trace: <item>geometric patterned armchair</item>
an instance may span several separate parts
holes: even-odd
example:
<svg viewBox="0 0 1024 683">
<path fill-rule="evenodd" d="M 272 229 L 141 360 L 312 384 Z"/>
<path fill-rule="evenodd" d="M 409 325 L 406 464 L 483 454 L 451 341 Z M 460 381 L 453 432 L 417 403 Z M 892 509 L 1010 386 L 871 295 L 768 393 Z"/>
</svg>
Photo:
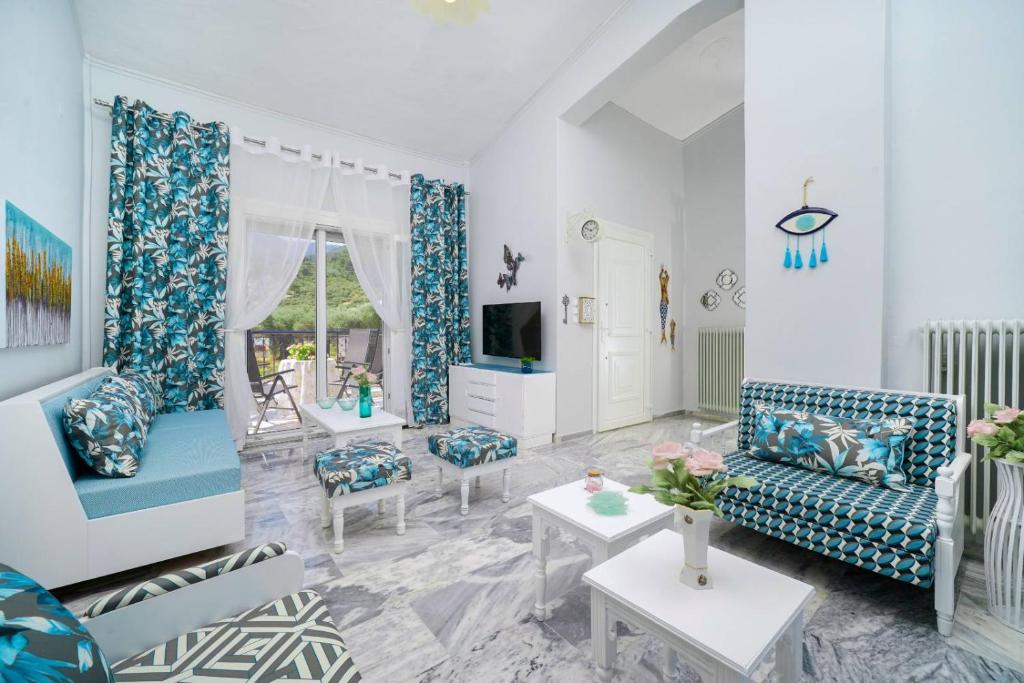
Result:
<svg viewBox="0 0 1024 683">
<path fill-rule="evenodd" d="M 739 420 L 702 431 L 696 424 L 690 440 L 728 452 L 725 461 L 731 475 L 742 474 L 754 477 L 760 484 L 750 489 L 728 488 L 718 499 L 725 519 L 801 547 L 922 588 L 934 588 L 938 630 L 943 637 L 951 635 L 955 602 L 954 581 L 963 548 L 963 516 L 961 506 L 963 476 L 973 456 L 964 451 L 964 397 L 959 396 L 747 380 L 742 385 Z M 751 456 L 756 407 L 761 406 L 854 419 L 906 418 L 912 428 L 905 443 L 904 470 L 909 490 L 900 491 Z M 736 442 L 725 444 L 726 435 L 736 432 Z"/>
</svg>

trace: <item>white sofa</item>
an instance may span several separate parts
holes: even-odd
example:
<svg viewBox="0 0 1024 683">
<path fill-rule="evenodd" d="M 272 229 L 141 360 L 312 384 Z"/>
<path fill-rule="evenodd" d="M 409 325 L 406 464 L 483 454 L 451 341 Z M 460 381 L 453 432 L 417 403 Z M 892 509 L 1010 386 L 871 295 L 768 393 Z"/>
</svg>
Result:
<svg viewBox="0 0 1024 683">
<path fill-rule="evenodd" d="M 62 586 L 244 539 L 244 492 L 241 488 L 238 457 L 222 410 L 155 415 L 148 435 L 138 476 L 131 478 L 105 478 L 90 471 L 68 445 L 61 424 L 62 406 L 69 396 L 86 396 L 113 370 L 106 368 L 95 368 L 0 402 L 0 516 L 0 561 L 30 575 L 47 588 Z"/>
</svg>

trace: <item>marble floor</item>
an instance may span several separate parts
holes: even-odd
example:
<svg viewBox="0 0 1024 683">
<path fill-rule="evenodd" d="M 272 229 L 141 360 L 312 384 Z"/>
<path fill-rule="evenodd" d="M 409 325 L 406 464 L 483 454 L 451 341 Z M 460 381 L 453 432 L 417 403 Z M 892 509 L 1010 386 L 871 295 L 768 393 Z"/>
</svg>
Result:
<svg viewBox="0 0 1024 683">
<path fill-rule="evenodd" d="M 243 455 L 243 483 L 247 493 L 247 542 L 56 591 L 77 612 L 100 594 L 172 567 L 184 567 L 258 541 L 283 540 L 305 558 L 307 584 L 323 594 L 367 682 L 462 681 L 477 683 L 516 681 L 589 681 L 595 679 L 590 654 L 589 594 L 579 580 L 590 564 L 586 550 L 569 538 L 556 538 L 552 544 L 549 586 L 552 614 L 544 624 L 532 618 L 531 521 L 527 495 L 579 478 L 588 464 L 600 466 L 614 479 L 631 484 L 647 480 L 646 459 L 653 442 L 685 439 L 691 420 L 670 416 L 645 425 L 565 441 L 522 453 L 513 470 L 511 502 L 500 502 L 501 476 L 484 477 L 481 490 L 471 489 L 470 514 L 461 518 L 457 484 L 449 483 L 440 497 L 434 493 L 435 473 L 425 446 L 429 430 L 405 430 L 405 450 L 414 460 L 414 487 L 407 504 L 407 534 L 395 536 L 393 507 L 381 518 L 373 507 L 346 509 L 345 553 L 330 555 L 331 531 L 320 528 L 310 464 L 298 449 L 285 448 Z M 983 568 L 976 555 L 966 555 L 958 580 L 959 596 L 953 637 L 945 640 L 935 630 L 932 592 L 894 581 L 716 519 L 711 544 L 812 584 L 818 592 L 807 613 L 804 653 L 804 681 L 1024 681 L 1024 639 L 986 615 Z M 620 632 L 616 681 L 660 681 L 660 646 L 642 632 L 624 627 Z M 693 671 L 680 664 L 671 680 L 696 681 Z M 765 662 L 755 679 L 774 680 L 770 662 Z"/>
</svg>

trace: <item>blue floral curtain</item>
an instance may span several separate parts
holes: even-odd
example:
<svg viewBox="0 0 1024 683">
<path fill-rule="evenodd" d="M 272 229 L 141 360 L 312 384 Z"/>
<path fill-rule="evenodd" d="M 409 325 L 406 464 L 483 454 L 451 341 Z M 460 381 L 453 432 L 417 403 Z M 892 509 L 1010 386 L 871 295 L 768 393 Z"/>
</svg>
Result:
<svg viewBox="0 0 1024 683">
<path fill-rule="evenodd" d="M 161 389 L 165 411 L 200 410 L 223 407 L 224 348 L 223 332 L 226 284 L 226 251 L 228 235 L 229 136 L 226 124 L 215 122 L 193 126 L 188 114 L 161 115 L 139 100 L 132 106 L 120 95 L 114 102 L 112 115 L 110 192 L 107 247 L 104 364 L 148 373 Z"/>
<path fill-rule="evenodd" d="M 411 202 L 412 370 L 411 399 L 414 422 L 421 424 L 438 424 L 449 422 L 448 395 L 448 370 L 450 365 L 471 362 L 469 309 L 468 256 L 465 219 L 465 191 L 461 184 L 448 185 L 438 180 L 426 180 L 418 173 L 411 178 L 410 198 Z"/>
</svg>

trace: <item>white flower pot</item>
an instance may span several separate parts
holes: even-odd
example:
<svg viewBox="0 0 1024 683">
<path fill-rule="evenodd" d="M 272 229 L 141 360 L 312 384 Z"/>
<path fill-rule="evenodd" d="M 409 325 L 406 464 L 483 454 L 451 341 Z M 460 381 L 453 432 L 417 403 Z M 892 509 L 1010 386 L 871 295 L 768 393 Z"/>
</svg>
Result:
<svg viewBox="0 0 1024 683">
<path fill-rule="evenodd" d="M 990 514 L 986 528 L 984 552 L 989 611 L 996 619 L 1015 630 L 1024 632 L 1024 464 L 1015 464 L 995 459 L 998 477 L 998 496 Z"/>
<path fill-rule="evenodd" d="M 707 568 L 707 560 L 710 524 L 713 513 L 707 510 L 695 510 L 684 506 L 676 505 L 676 526 L 684 541 L 684 566 L 680 575 L 681 582 L 690 587 L 699 590 L 712 588 L 712 580 Z"/>
</svg>

